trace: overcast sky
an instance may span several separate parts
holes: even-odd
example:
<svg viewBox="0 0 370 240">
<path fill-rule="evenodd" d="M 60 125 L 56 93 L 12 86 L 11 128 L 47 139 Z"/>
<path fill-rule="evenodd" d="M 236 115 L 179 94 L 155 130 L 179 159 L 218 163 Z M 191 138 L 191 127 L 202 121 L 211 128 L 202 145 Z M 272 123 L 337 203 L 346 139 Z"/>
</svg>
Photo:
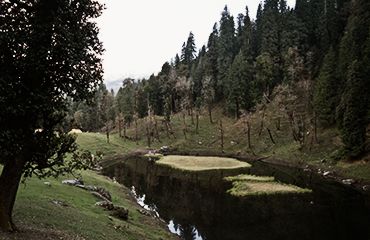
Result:
<svg viewBox="0 0 370 240">
<path fill-rule="evenodd" d="M 208 37 L 212 30 L 213 24 L 219 21 L 221 12 L 226 4 L 234 18 L 240 13 L 245 13 L 245 8 L 248 4 L 251 18 L 255 18 L 259 0 L 165 0 L 99 0 L 106 4 L 106 9 L 103 14 L 98 20 L 100 31 L 100 37 L 106 50 L 104 57 L 105 82 L 110 82 L 128 77 L 138 78 L 147 77 L 151 74 L 160 71 L 162 64 L 166 61 L 170 61 L 175 55 L 181 51 L 182 44 L 187 38 L 190 31 L 194 33 L 197 47 L 198 49 L 207 42 Z M 295 0 L 287 0 L 290 6 L 294 6 Z"/>
</svg>

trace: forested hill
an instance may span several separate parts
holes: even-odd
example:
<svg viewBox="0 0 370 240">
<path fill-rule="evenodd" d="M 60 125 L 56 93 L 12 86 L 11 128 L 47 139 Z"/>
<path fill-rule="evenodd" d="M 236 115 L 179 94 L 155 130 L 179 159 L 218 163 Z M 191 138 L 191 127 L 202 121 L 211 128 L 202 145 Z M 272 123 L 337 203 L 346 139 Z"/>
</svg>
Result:
<svg viewBox="0 0 370 240">
<path fill-rule="evenodd" d="M 94 104 L 88 106 L 86 103 L 71 103 L 69 127 L 78 127 L 90 131 L 112 128 L 114 122 L 120 129 L 123 122 L 128 125 L 136 119 L 146 117 L 151 114 L 164 116 L 169 124 L 173 114 L 181 112 L 196 114 L 201 109 L 207 109 L 212 123 L 212 109 L 216 106 L 221 106 L 225 114 L 237 118 L 245 118 L 263 110 L 268 104 L 277 103 L 277 108 L 290 122 L 295 140 L 301 144 L 308 132 L 317 134 L 317 129 L 338 128 L 344 146 L 339 156 L 358 157 L 366 151 L 366 129 L 369 123 L 370 97 L 370 0 L 297 0 L 295 9 L 288 7 L 285 0 L 265 0 L 258 8 L 256 20 L 250 20 L 248 9 L 242 14 L 233 17 L 226 6 L 222 12 L 220 21 L 215 24 L 209 36 L 208 44 L 197 49 L 194 42 L 194 36 L 191 32 L 182 47 L 181 56 L 176 55 L 172 61 L 164 63 L 160 73 L 147 79 L 125 79 L 122 86 L 116 94 L 102 86 L 96 95 Z M 279 117 L 270 117 L 267 121 L 280 121 Z"/>
</svg>

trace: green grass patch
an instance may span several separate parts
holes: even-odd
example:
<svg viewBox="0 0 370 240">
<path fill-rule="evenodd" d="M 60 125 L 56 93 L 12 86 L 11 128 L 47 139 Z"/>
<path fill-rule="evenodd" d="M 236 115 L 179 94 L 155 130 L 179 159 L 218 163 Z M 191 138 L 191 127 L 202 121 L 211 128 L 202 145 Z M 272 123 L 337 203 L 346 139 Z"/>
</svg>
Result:
<svg viewBox="0 0 370 240">
<path fill-rule="evenodd" d="M 251 166 L 250 164 L 236 160 L 231 158 L 213 157 L 186 156 L 170 155 L 169 156 L 165 156 L 161 158 L 155 163 L 166 165 L 177 169 L 189 171 L 202 171 L 220 169 L 237 169 L 250 168 Z"/>
<path fill-rule="evenodd" d="M 298 187 L 293 185 L 283 184 L 275 181 L 274 177 L 264 177 L 249 175 L 240 175 L 232 177 L 226 177 L 225 180 L 232 183 L 232 188 L 226 191 L 233 196 L 240 197 L 244 197 L 260 195 L 266 195 L 287 194 L 295 194 L 310 193 L 311 190 Z"/>
<path fill-rule="evenodd" d="M 74 178 L 70 176 L 54 179 L 47 179 L 41 180 L 34 178 L 28 179 L 25 184 L 20 185 L 18 194 L 13 213 L 15 222 L 22 229 L 37 229 L 37 233 L 32 234 L 32 230 L 29 234 L 37 236 L 42 232 L 47 236 L 51 234 L 59 233 L 55 239 L 86 239 L 90 240 L 147 239 L 175 239 L 175 237 L 166 230 L 164 224 L 158 220 L 152 218 L 141 214 L 137 211 L 140 207 L 134 202 L 129 190 L 105 177 L 97 174 L 91 171 L 84 171 L 81 174 L 86 185 L 93 185 L 106 188 L 111 194 L 115 205 L 124 207 L 129 209 L 129 221 L 124 221 L 114 218 L 109 218 L 109 212 L 108 212 L 94 204 L 99 200 L 87 191 L 61 183 L 61 180 Z M 53 203 L 55 199 L 68 205 L 62 206 Z M 50 186 L 45 184 L 46 181 L 50 182 Z"/>
</svg>

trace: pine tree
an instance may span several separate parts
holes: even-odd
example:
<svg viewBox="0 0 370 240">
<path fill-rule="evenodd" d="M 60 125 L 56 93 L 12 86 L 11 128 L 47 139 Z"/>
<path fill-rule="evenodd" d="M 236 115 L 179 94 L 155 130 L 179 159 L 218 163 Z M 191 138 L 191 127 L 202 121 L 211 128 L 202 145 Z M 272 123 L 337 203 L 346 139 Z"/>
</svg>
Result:
<svg viewBox="0 0 370 240">
<path fill-rule="evenodd" d="M 213 27 L 213 30 L 209 37 L 207 46 L 208 50 L 206 54 L 208 60 L 205 67 L 206 69 L 207 74 L 210 78 L 210 86 L 212 86 L 215 100 L 221 100 L 222 92 L 223 91 L 219 88 L 218 77 L 218 65 L 217 67 L 218 61 L 218 34 L 217 23 L 215 23 Z"/>
<path fill-rule="evenodd" d="M 314 97 L 314 103 L 315 111 L 319 119 L 320 119 L 324 126 L 330 126 L 335 123 L 335 115 L 336 107 L 339 101 L 338 94 L 338 79 L 336 70 L 337 66 L 337 56 L 333 48 L 331 48 L 328 53 L 325 57 L 315 88 Z"/>
<path fill-rule="evenodd" d="M 218 72 L 218 87 L 220 90 L 220 94 L 225 95 L 225 85 L 227 81 L 228 70 L 232 63 L 235 56 L 236 48 L 236 42 L 235 29 L 234 18 L 230 14 L 228 10 L 227 6 L 225 6 L 220 22 L 220 27 L 218 43 L 217 47 L 218 51 L 218 58 L 217 62 Z"/>
<path fill-rule="evenodd" d="M 368 102 L 369 89 L 370 91 L 368 76 L 363 75 L 364 71 L 359 61 L 355 60 L 351 65 L 348 71 L 348 77 L 345 90 L 338 110 L 339 127 L 341 131 L 342 139 L 344 146 L 345 154 L 350 157 L 353 158 L 357 157 L 364 152 L 365 148 L 366 134 L 366 129 L 368 121 L 367 116 L 369 107 L 368 106 L 369 100 Z"/>
<path fill-rule="evenodd" d="M 249 110 L 254 104 L 252 84 L 252 77 L 251 66 L 244 59 L 241 51 L 235 58 L 232 65 L 229 69 L 228 75 L 227 90 L 227 105 L 229 112 L 233 113 L 237 119 L 240 117 L 241 111 L 242 109 Z"/>
<path fill-rule="evenodd" d="M 195 58 L 196 49 L 194 36 L 192 32 L 190 32 L 186 43 L 184 43 L 182 53 L 182 63 L 186 65 L 190 68 L 192 63 Z"/>
</svg>

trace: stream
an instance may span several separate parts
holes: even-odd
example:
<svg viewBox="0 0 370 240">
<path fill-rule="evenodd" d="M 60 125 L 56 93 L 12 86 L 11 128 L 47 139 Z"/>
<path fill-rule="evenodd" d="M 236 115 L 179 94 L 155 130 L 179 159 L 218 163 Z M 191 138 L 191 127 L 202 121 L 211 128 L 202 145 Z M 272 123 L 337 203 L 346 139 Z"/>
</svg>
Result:
<svg viewBox="0 0 370 240">
<path fill-rule="evenodd" d="M 199 172 L 185 172 L 159 165 L 141 158 L 131 158 L 114 164 L 103 169 L 104 174 L 110 177 L 115 177 L 117 181 L 132 189 L 132 192 L 140 206 L 166 222 L 170 231 L 185 240 L 265 240 L 291 239 L 298 240 L 312 239 L 325 240 L 331 239 L 342 240 L 359 239 L 370 240 L 370 217 L 369 196 L 365 196 L 351 188 L 333 181 L 324 180 L 320 175 L 300 169 L 286 167 L 260 162 L 253 164 L 252 169 L 227 171 L 223 170 Z M 241 174 L 246 173 L 257 175 L 274 176 L 276 180 L 306 188 L 312 189 L 312 194 L 284 194 L 262 195 L 241 198 L 232 196 L 225 192 L 231 187 L 230 183 L 223 181 L 223 177 Z"/>
</svg>

